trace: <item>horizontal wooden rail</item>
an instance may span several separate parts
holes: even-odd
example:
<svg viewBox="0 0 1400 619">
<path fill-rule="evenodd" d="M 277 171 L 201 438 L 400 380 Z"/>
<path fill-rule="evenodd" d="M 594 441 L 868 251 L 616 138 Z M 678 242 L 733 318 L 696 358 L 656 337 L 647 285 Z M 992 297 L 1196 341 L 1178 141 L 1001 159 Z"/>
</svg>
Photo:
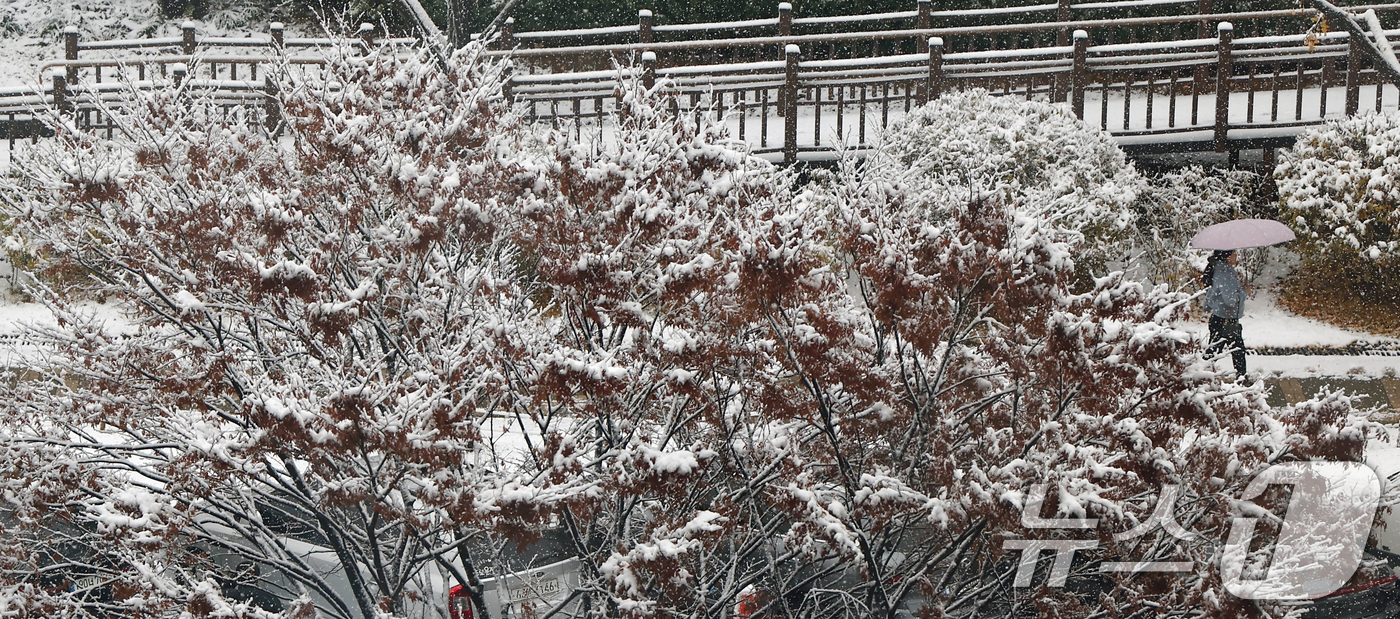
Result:
<svg viewBox="0 0 1400 619">
<path fill-rule="evenodd" d="M 940 28 L 912 29 L 737 38 L 705 40 L 590 45 L 565 47 L 498 50 L 486 52 L 488 56 L 528 57 L 588 53 L 614 53 L 671 50 L 686 50 L 749 46 L 818 43 L 865 40 L 940 37 L 967 34 L 986 35 L 990 34 L 1101 28 L 1141 25 L 1197 22 L 1203 19 L 1199 15 L 1130 18 L 1110 20 L 1084 20 L 1030 24 L 1012 24 Z M 1313 9 L 1290 9 L 1288 10 L 1256 11 L 1214 14 L 1205 17 L 1214 20 L 1237 20 L 1258 18 L 1299 16 L 1310 17 L 1318 13 Z M 1377 10 L 1400 10 L 1400 4 L 1381 5 Z"/>
<path fill-rule="evenodd" d="M 804 26 L 905 20 L 919 18 L 919 10 L 880 13 L 792 18 L 790 22 L 793 26 Z M 1039 5 L 931 11 L 926 14 L 933 19 L 944 19 L 1024 14 L 1056 11 L 1062 7 L 1059 3 Z M 654 32 L 681 32 L 733 30 L 779 26 L 779 18 L 765 18 L 748 20 L 660 25 L 652 26 Z M 638 31 L 638 25 L 547 31 L 534 31 L 514 33 L 513 37 L 523 39 L 570 38 L 626 33 Z M 1113 1 L 1071 4 L 1066 7 L 1073 11 L 1084 11 L 1190 5 L 1197 4 L 1197 0 L 1119 0 Z"/>
<path fill-rule="evenodd" d="M 276 63 L 303 64 L 323 64 L 328 60 L 323 56 L 314 55 L 294 56 L 226 55 L 200 54 L 198 55 L 166 55 L 116 59 L 59 60 L 42 63 L 39 68 L 41 74 L 46 74 L 54 69 L 69 68 L 118 67 L 168 64 L 184 64 L 192 66 L 199 63 Z"/>
</svg>

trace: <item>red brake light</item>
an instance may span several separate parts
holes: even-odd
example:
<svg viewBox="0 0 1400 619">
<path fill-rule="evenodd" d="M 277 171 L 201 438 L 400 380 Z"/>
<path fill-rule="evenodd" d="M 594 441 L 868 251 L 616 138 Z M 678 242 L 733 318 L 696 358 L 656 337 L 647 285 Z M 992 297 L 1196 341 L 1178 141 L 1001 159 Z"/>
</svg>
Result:
<svg viewBox="0 0 1400 619">
<path fill-rule="evenodd" d="M 463 586 L 459 585 L 452 587 L 449 591 L 449 601 L 450 619 L 473 619 L 473 614 L 471 598 Z"/>
</svg>

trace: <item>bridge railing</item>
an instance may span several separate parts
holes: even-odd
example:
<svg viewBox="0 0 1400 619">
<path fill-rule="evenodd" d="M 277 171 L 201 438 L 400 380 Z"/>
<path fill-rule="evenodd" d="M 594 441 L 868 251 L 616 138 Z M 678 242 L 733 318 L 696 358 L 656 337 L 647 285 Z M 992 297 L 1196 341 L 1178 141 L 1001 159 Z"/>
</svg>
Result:
<svg viewBox="0 0 1400 619">
<path fill-rule="evenodd" d="M 154 88 L 175 82 L 203 94 L 226 114 L 238 114 L 266 122 L 278 114 L 266 93 L 282 86 L 275 82 L 274 68 L 297 67 L 301 71 L 315 71 L 329 52 L 361 54 L 377 49 L 416 45 L 416 38 L 381 38 L 373 24 L 361 24 L 357 37 L 345 39 L 286 37 L 282 23 L 273 23 L 265 35 L 242 37 L 199 36 L 193 23 L 184 23 L 179 37 L 81 42 L 76 27 L 64 30 L 64 59 L 41 64 L 39 73 L 49 81 L 38 87 L 11 88 L 0 92 L 0 138 L 13 147 L 17 139 L 35 140 L 47 133 L 47 128 L 33 116 L 36 109 L 52 106 L 71 112 L 80 126 L 109 133 L 114 129 L 104 110 L 123 101 L 127 88 Z"/>
<path fill-rule="evenodd" d="M 1207 142 L 1220 151 L 1231 150 L 1230 144 L 1296 133 L 1298 127 L 1316 124 L 1339 113 L 1352 114 L 1361 109 L 1363 89 L 1370 98 L 1368 104 L 1379 112 L 1389 84 L 1358 54 L 1345 32 L 1234 38 L 1234 28 L 1222 23 L 1217 38 L 1138 45 L 1111 45 L 1086 48 L 1084 94 L 1073 100 L 1076 112 L 1090 124 L 1114 133 L 1122 141 L 1171 138 L 1175 142 Z M 1387 38 L 1400 34 L 1400 30 L 1387 31 Z"/>
<path fill-rule="evenodd" d="M 950 53 L 940 37 L 929 38 L 928 52 L 856 59 L 806 59 L 799 45 L 789 44 L 784 60 L 660 68 L 652 51 L 643 52 L 640 64 L 615 70 L 514 76 L 510 92 L 535 119 L 578 130 L 604 124 L 615 106 L 619 79 L 662 80 L 676 97 L 676 111 L 697 114 L 713 111 L 727 117 L 734 137 L 750 143 L 757 154 L 781 153 L 784 161 L 829 156 L 839 148 L 868 148 L 879 131 L 923 101 L 952 89 L 983 88 L 998 94 L 1066 101 L 1085 122 L 1111 132 L 1126 144 L 1194 143 L 1193 148 L 1228 151 L 1298 132 L 1296 128 L 1360 108 L 1363 91 L 1377 110 L 1388 87 L 1352 48 L 1346 32 L 1235 38 L 1233 24 L 1220 23 L 1213 38 L 1092 46 L 1087 31 L 1074 32 L 1072 45 Z"/>
<path fill-rule="evenodd" d="M 924 53 L 927 36 L 942 37 L 949 52 L 989 51 L 1071 45 L 1070 33 L 1081 28 L 1100 44 L 1121 44 L 1211 37 L 1219 20 L 1234 23 L 1240 36 L 1272 36 L 1296 32 L 1298 16 L 1314 14 L 1290 1 L 1264 2 L 1270 9 L 1220 12 L 1214 0 L 1117 0 L 1086 2 L 1060 0 L 1050 3 L 992 8 L 935 10 L 933 0 L 919 0 L 915 10 L 873 14 L 824 17 L 795 17 L 791 3 L 779 3 L 774 17 L 739 21 L 685 24 L 655 24 L 651 10 L 641 10 L 636 24 L 574 30 L 514 32 L 513 20 L 508 20 L 497 45 L 502 50 L 510 50 L 537 69 L 554 72 L 606 69 L 621 56 L 629 56 L 637 50 L 655 51 L 662 66 L 780 60 L 782 47 L 789 42 L 801 45 L 808 59 L 815 60 Z M 1016 23 L 1007 23 L 1007 18 L 1014 15 Z"/>
<path fill-rule="evenodd" d="M 357 38 L 346 39 L 286 37 L 282 23 L 271 23 L 267 34 L 247 37 L 222 37 L 200 36 L 193 23 L 182 24 L 181 37 L 173 37 L 81 42 L 77 28 L 69 27 L 64 30 L 64 61 L 48 63 L 40 68 L 63 67 L 68 84 L 83 82 L 99 83 L 115 80 L 121 70 L 134 71 L 133 79 L 144 80 L 157 74 L 168 78 L 175 64 L 191 66 L 196 55 L 200 57 L 200 70 L 211 80 L 222 79 L 256 81 L 261 79 L 270 63 L 277 63 L 287 56 L 296 57 L 298 52 L 313 52 L 302 57 L 317 57 L 321 50 L 344 45 L 349 42 L 364 51 L 384 45 L 415 45 L 417 38 L 385 38 L 376 36 L 379 31 L 373 24 L 360 24 Z"/>
<path fill-rule="evenodd" d="M 1061 22 L 819 34 L 500 50 L 488 54 L 513 57 L 521 70 L 531 59 L 563 54 L 603 52 L 619 60 L 602 71 L 516 72 L 505 89 L 533 118 L 578 132 L 607 124 L 617 107 L 619 80 L 661 81 L 675 96 L 676 113 L 720 113 L 736 138 L 750 143 L 755 152 L 787 160 L 828 157 L 838 148 L 869 148 L 877 133 L 918 104 L 949 90 L 979 87 L 1001 94 L 1068 102 L 1087 123 L 1110 131 L 1126 144 L 1187 142 L 1225 151 L 1337 113 L 1359 110 L 1364 96 L 1378 108 L 1386 91 L 1377 73 L 1352 51 L 1345 32 L 1306 35 L 1309 11 L 1294 10 L 1292 34 L 1236 38 L 1237 27 L 1211 28 L 1210 37 L 1128 43 L 1095 40 L 1091 32 L 1106 32 L 1110 25 L 1099 22 Z M 267 70 L 276 63 L 316 65 L 326 52 L 293 53 L 334 43 L 328 39 L 287 39 L 276 26 L 264 38 L 200 38 L 188 27 L 180 38 L 82 43 L 73 32 L 66 34 L 66 59 L 45 65 L 63 71 L 44 92 L 1 94 L 0 119 L 10 113 L 7 136 L 12 140 L 43 128 L 24 124 L 22 108 L 52 104 L 69 110 L 87 127 L 112 130 L 98 103 L 120 101 L 124 82 L 152 88 L 158 80 L 181 80 L 191 88 L 209 91 L 226 112 L 275 121 L 275 101 L 265 93 L 278 87 Z M 988 32 L 1054 32 L 1066 25 L 1090 25 L 1068 38 L 1066 45 L 957 51 L 944 36 Z M 780 59 L 666 66 L 658 52 L 730 45 L 783 45 Z M 894 40 L 918 36 L 917 52 L 856 58 L 806 53 L 802 50 L 873 38 Z M 1199 14 L 1134 18 L 1127 23 L 1194 23 Z M 376 40 L 370 27 L 353 47 L 411 43 L 410 39 Z M 1213 17 L 1250 18 L 1259 12 L 1215 13 Z M 1398 11 L 1400 4 L 1371 5 L 1379 11 Z"/>
</svg>

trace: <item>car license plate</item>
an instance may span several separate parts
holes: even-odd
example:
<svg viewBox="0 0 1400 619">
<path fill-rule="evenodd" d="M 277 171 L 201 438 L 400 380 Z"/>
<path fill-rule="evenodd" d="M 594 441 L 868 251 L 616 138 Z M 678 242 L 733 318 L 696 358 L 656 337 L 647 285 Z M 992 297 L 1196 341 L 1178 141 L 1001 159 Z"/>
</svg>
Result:
<svg viewBox="0 0 1400 619">
<path fill-rule="evenodd" d="M 561 590 L 561 584 L 559 578 L 550 578 L 537 581 L 528 585 L 522 584 L 510 590 L 510 602 L 516 602 L 530 600 L 543 600 L 559 594 Z"/>
</svg>

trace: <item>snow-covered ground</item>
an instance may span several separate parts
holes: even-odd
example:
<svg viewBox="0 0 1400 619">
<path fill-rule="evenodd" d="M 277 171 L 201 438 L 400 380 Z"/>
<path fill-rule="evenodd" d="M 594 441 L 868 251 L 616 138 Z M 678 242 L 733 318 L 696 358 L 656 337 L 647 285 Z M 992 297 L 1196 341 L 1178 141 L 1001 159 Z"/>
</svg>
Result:
<svg viewBox="0 0 1400 619">
<path fill-rule="evenodd" d="M 1245 312 L 1241 319 L 1246 344 L 1248 348 L 1283 348 L 1316 347 L 1339 348 L 1360 342 L 1365 343 L 1379 342 L 1400 343 L 1400 340 L 1349 330 L 1297 315 L 1279 306 L 1272 288 L 1256 287 L 1254 294 L 1246 303 Z M 1193 332 L 1204 334 L 1209 330 L 1202 316 L 1192 316 L 1199 319 L 1181 323 L 1182 327 Z"/>
<path fill-rule="evenodd" d="M 1267 378 L 1325 378 L 1370 379 L 1396 376 L 1400 371 L 1400 357 L 1392 356 L 1299 355 L 1247 355 L 1248 372 Z M 1222 368 L 1229 363 L 1221 362 Z"/>
<path fill-rule="evenodd" d="M 0 300 L 0 368 L 20 367 L 43 363 L 43 350 L 27 341 L 25 334 L 29 327 L 42 328 L 56 325 L 55 318 L 46 306 L 34 303 L 20 303 L 9 300 Z M 101 304 L 93 302 L 84 304 L 79 308 L 80 312 L 93 315 L 104 325 L 104 331 L 110 334 L 119 334 L 128 330 L 128 322 L 118 307 L 112 304 Z"/>
</svg>

